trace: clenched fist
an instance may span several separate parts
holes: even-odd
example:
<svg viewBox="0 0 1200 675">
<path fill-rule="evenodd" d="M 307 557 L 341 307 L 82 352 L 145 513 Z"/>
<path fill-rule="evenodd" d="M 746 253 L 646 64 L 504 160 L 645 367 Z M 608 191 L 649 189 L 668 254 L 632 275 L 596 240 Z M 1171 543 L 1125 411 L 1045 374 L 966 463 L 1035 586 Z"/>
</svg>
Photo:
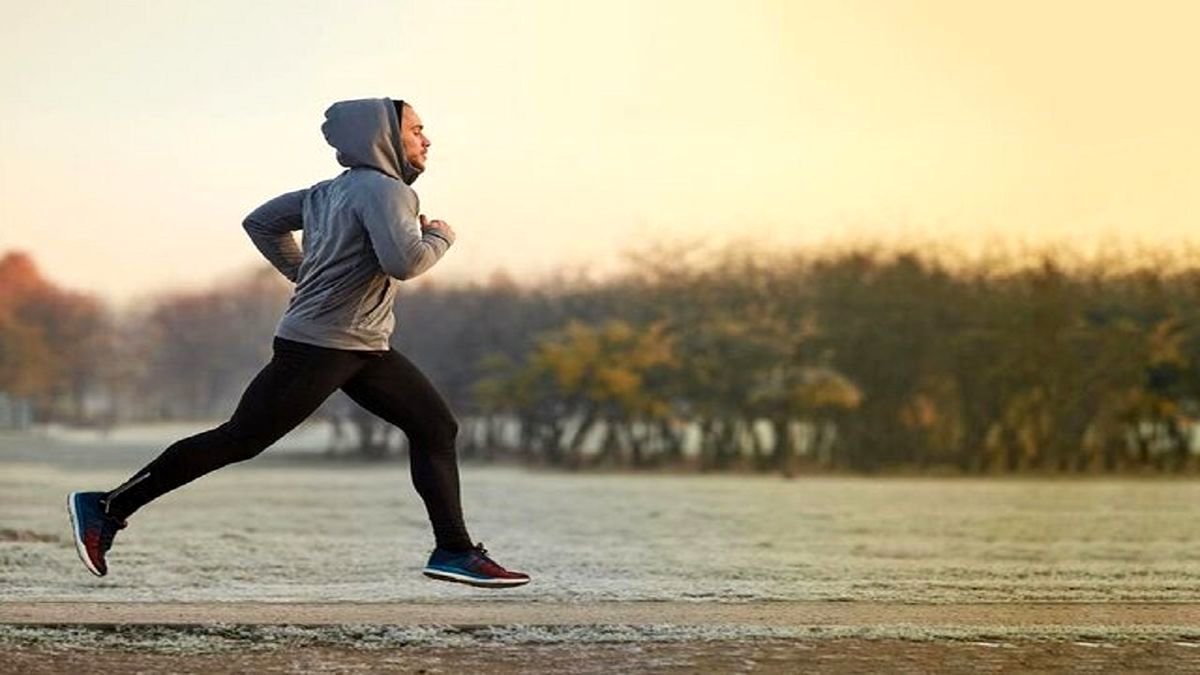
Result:
<svg viewBox="0 0 1200 675">
<path fill-rule="evenodd" d="M 439 229 L 447 231 L 452 235 L 456 235 L 449 224 L 441 220 L 428 220 L 424 214 L 419 215 L 422 230 L 433 229 Z"/>
</svg>

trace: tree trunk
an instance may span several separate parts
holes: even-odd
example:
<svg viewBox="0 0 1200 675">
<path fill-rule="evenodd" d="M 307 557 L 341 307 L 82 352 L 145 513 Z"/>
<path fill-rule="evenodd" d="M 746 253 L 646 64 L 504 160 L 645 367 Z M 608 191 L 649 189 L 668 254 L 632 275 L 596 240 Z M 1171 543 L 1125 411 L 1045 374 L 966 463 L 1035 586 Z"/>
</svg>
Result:
<svg viewBox="0 0 1200 675">
<path fill-rule="evenodd" d="M 790 478 L 794 476 L 794 464 L 795 450 L 790 425 L 790 419 L 784 415 L 770 421 L 774 438 L 773 461 L 774 468 L 784 476 Z"/>
<path fill-rule="evenodd" d="M 699 458 L 700 469 L 706 471 L 717 468 L 718 459 L 717 454 L 717 445 L 719 441 L 716 419 L 709 417 L 701 419 Z"/>
<path fill-rule="evenodd" d="M 660 433 L 664 441 L 663 457 L 669 463 L 678 465 L 683 459 L 683 449 L 684 439 L 683 434 L 678 434 L 673 431 L 669 420 L 663 419 L 659 421 Z"/>
<path fill-rule="evenodd" d="M 615 438 L 612 421 L 605 417 L 602 421 L 603 424 L 598 452 L 592 460 L 591 464 L 594 466 L 600 466 L 607 462 L 614 463 L 616 447 Z"/>
</svg>

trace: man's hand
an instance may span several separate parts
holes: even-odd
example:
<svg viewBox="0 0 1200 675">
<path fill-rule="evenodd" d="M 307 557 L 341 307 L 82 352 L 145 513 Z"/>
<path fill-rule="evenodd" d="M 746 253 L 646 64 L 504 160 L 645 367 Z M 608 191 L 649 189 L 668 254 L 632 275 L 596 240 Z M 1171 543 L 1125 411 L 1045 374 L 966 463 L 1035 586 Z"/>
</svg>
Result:
<svg viewBox="0 0 1200 675">
<path fill-rule="evenodd" d="M 422 230 L 431 229 L 440 229 L 448 231 L 453 235 L 455 234 L 452 228 L 445 221 L 439 220 L 428 220 L 424 214 L 419 215 Z"/>
</svg>

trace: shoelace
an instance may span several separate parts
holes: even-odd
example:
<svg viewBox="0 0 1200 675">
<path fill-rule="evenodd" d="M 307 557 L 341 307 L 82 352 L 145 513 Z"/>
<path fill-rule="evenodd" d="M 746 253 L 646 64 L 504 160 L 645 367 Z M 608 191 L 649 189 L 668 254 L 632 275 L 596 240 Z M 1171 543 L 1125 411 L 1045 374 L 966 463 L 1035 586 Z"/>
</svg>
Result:
<svg viewBox="0 0 1200 675">
<path fill-rule="evenodd" d="M 482 542 L 478 542 L 473 548 L 480 558 L 498 567 L 502 567 L 487 555 L 487 551 Z"/>
</svg>

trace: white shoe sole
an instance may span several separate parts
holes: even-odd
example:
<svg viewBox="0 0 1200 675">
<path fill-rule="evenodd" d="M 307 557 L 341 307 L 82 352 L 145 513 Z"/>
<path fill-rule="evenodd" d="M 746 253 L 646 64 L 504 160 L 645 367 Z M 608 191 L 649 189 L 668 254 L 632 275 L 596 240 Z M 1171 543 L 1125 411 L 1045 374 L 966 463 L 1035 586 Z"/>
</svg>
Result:
<svg viewBox="0 0 1200 675">
<path fill-rule="evenodd" d="M 67 504 L 67 509 L 70 519 L 73 539 L 77 553 L 82 561 L 90 572 L 99 577 L 105 576 L 101 572 L 94 567 L 88 555 L 83 541 L 79 534 L 79 521 L 75 506 L 77 492 L 73 492 L 68 495 Z"/>
<path fill-rule="evenodd" d="M 461 583 L 484 588 L 500 588 L 520 586 L 528 583 L 531 579 L 500 579 L 482 580 L 477 578 L 427 567 L 423 571 L 424 575 L 433 579 Z"/>
</svg>

